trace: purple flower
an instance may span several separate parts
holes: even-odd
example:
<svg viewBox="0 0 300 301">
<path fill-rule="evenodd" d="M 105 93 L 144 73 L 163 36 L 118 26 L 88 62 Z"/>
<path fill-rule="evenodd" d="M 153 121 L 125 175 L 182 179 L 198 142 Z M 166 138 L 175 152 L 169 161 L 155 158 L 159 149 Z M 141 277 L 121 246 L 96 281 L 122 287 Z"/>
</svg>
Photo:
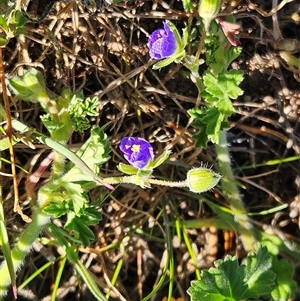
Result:
<svg viewBox="0 0 300 301">
<path fill-rule="evenodd" d="M 149 161 L 150 160 L 154 158 L 153 148 L 149 142 L 142 138 L 129 137 L 125 137 L 121 140 L 119 148 L 122 151 L 126 160 L 133 166 L 139 169 L 141 169 L 147 165 Z"/>
<path fill-rule="evenodd" d="M 164 28 L 165 29 L 159 29 L 153 32 L 149 37 L 147 47 L 148 45 L 149 50 L 149 54 L 151 58 L 156 59 L 162 59 L 171 56 L 175 51 L 177 47 L 177 45 L 176 38 L 174 34 L 171 30 L 169 26 L 166 22 L 163 22 Z"/>
</svg>

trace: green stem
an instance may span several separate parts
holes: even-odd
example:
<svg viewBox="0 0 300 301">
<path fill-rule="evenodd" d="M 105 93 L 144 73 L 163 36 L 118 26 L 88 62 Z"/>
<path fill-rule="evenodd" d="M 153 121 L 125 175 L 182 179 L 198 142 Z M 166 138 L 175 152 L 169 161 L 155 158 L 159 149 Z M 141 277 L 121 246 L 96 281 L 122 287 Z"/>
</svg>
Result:
<svg viewBox="0 0 300 301">
<path fill-rule="evenodd" d="M 182 181 L 178 182 L 169 181 L 154 179 L 150 179 L 147 181 L 151 184 L 160 185 L 160 186 L 177 187 L 188 187 L 188 185 L 186 181 Z"/>
<path fill-rule="evenodd" d="M 0 189 L 0 243 L 4 257 L 7 263 L 7 267 L 14 295 L 15 298 L 17 298 L 16 287 L 16 279 L 13 266 L 13 262 L 11 254 L 11 248 L 10 250 L 9 240 L 5 223 L 4 211 L 3 207 L 2 196 L 2 184 L 1 182 Z M 2 170 L 2 163 L 0 160 L 0 170 Z M 1 275 L 0 278 L 1 280 Z"/>
<path fill-rule="evenodd" d="M 201 36 L 199 43 L 197 52 L 195 56 L 195 62 L 198 62 L 202 51 L 203 49 L 203 47 L 206 36 L 207 31 L 204 29 Z"/>
<path fill-rule="evenodd" d="M 15 274 L 20 268 L 22 266 L 26 256 L 30 251 L 34 242 L 41 232 L 46 224 L 48 224 L 51 216 L 47 214 L 43 213 L 40 208 L 34 215 L 32 222 L 26 228 L 12 251 L 11 255 Z M 0 301 L 7 293 L 8 286 L 11 284 L 11 279 L 6 260 L 0 267 Z"/>
<path fill-rule="evenodd" d="M 51 179 L 54 180 L 59 179 L 62 175 L 64 170 L 65 164 L 65 156 L 60 153 L 61 152 L 55 151 L 54 152 L 54 157 L 52 167 Z"/>
<path fill-rule="evenodd" d="M 226 193 L 233 214 L 238 225 L 238 230 L 240 231 L 243 243 L 246 250 L 248 251 L 252 250 L 255 246 L 256 241 L 253 226 L 248 216 L 235 181 L 233 173 L 231 167 L 230 162 L 230 158 L 228 149 L 227 145 L 226 132 L 222 130 L 219 135 L 219 143 L 216 147 L 217 154 L 219 162 L 219 171 L 222 176 L 221 186 L 223 191 Z"/>
<path fill-rule="evenodd" d="M 188 187 L 187 183 L 186 181 L 182 181 L 178 182 L 168 181 L 151 178 L 142 179 L 142 178 L 136 175 L 131 176 L 113 177 L 103 178 L 104 182 L 108 184 L 118 184 L 122 183 L 140 185 L 142 180 L 144 185 L 142 186 L 148 187 L 152 184 L 164 186 L 173 187 Z"/>
</svg>

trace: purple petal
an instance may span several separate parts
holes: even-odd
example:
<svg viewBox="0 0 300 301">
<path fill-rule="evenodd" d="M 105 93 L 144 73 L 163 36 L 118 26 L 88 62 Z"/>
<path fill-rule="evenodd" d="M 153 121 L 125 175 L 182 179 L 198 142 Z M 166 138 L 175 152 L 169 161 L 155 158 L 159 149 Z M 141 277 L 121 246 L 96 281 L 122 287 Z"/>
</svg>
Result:
<svg viewBox="0 0 300 301">
<path fill-rule="evenodd" d="M 172 55 L 175 51 L 177 47 L 177 45 L 176 38 L 174 34 L 171 30 L 169 26 L 165 21 L 164 23 L 163 21 L 164 29 L 159 29 L 153 32 L 150 36 L 148 40 L 148 44 L 149 52 L 150 57 L 154 59 L 160 59 L 168 57 Z"/>
<path fill-rule="evenodd" d="M 153 148 L 149 142 L 142 138 L 129 137 L 125 137 L 121 140 L 119 148 L 123 153 L 124 154 L 124 158 L 133 166 L 139 169 L 141 169 L 147 165 L 150 160 L 154 158 Z"/>
</svg>

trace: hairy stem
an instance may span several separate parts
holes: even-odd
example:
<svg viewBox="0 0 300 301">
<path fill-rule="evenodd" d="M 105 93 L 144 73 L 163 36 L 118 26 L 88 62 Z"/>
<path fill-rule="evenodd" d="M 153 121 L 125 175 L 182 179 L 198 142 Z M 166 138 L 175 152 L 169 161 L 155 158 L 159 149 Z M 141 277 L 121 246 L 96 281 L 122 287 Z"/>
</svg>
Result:
<svg viewBox="0 0 300 301">
<path fill-rule="evenodd" d="M 219 143 L 216 147 L 217 154 L 219 162 L 219 171 L 222 176 L 221 186 L 223 191 L 225 192 L 228 198 L 229 204 L 240 232 L 245 249 L 248 251 L 252 250 L 255 246 L 256 241 L 253 226 L 248 216 L 235 181 L 233 173 L 231 167 L 230 162 L 230 158 L 228 149 L 227 145 L 226 132 L 221 130 L 219 137 Z"/>
<path fill-rule="evenodd" d="M 161 180 L 153 178 L 147 178 L 143 180 L 138 176 L 134 175 L 132 176 L 112 177 L 103 178 L 103 182 L 110 184 L 117 184 L 122 183 L 140 185 L 142 180 L 145 187 L 147 187 L 151 185 L 152 184 L 164 186 L 173 187 L 187 187 L 188 185 L 186 181 L 182 181 L 178 182 Z"/>
<path fill-rule="evenodd" d="M 54 151 L 54 157 L 52 167 L 51 179 L 54 180 L 59 179 L 62 175 L 64 171 L 65 163 L 65 158 L 60 152 L 56 151 Z"/>
<path fill-rule="evenodd" d="M 30 251 L 34 242 L 39 235 L 42 231 L 45 225 L 49 223 L 51 216 L 42 212 L 42 209 L 39 209 L 34 215 L 31 223 L 27 227 L 21 236 L 16 245 L 12 251 L 11 255 L 13 263 L 15 274 L 19 270 L 21 266 L 22 266 L 26 256 Z M 4 261 L 0 268 L 0 301 L 6 295 L 8 287 L 11 283 L 11 280 L 6 260 Z"/>
</svg>

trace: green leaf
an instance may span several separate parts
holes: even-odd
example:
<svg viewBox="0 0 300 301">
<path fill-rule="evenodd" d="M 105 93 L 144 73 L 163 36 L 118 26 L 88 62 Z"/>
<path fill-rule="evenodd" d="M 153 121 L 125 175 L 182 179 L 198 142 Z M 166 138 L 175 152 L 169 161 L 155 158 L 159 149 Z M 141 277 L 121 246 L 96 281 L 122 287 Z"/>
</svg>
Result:
<svg viewBox="0 0 300 301">
<path fill-rule="evenodd" d="M 10 23 L 12 24 L 18 29 L 28 21 L 22 12 L 23 11 L 17 10 L 13 10 L 11 14 Z"/>
<path fill-rule="evenodd" d="M 9 79 L 9 85 L 14 94 L 21 99 L 26 101 L 30 101 L 34 103 L 41 102 L 42 105 L 43 99 L 49 99 L 46 90 L 45 82 L 42 74 L 37 70 L 37 69 L 33 68 L 28 71 L 26 71 L 22 77 L 13 77 Z"/>
<path fill-rule="evenodd" d="M 51 202 L 48 206 L 43 209 L 43 213 L 44 212 L 57 218 L 61 216 L 66 214 L 70 208 L 69 207 L 69 202 L 67 201 L 63 201 L 65 202 Z"/>
<path fill-rule="evenodd" d="M 106 135 L 101 128 L 97 127 L 93 127 L 91 130 L 91 135 L 89 139 L 83 144 L 76 154 L 77 156 L 81 158 L 90 169 L 97 174 L 99 173 L 101 165 L 109 160 L 110 158 L 109 154 L 110 150 L 110 145 Z M 68 170 L 64 176 L 63 174 L 62 180 L 66 182 L 73 182 L 86 181 L 95 182 L 95 179 L 91 175 L 86 173 L 79 167 L 70 162 L 67 167 Z"/>
<path fill-rule="evenodd" d="M 267 248 L 264 247 L 259 249 L 257 254 L 253 253 L 248 254 L 246 265 L 239 265 L 237 258 L 230 256 L 226 256 L 224 260 L 219 260 L 215 261 L 215 268 L 211 268 L 208 270 L 202 270 L 201 275 L 201 280 L 192 281 L 191 286 L 188 291 L 192 301 L 216 301 L 220 300 L 233 301 L 237 301 L 244 300 L 248 298 L 256 298 L 270 293 L 275 285 L 274 281 L 275 275 L 271 270 L 272 266 L 271 264 L 272 258 L 268 253 Z"/>
<path fill-rule="evenodd" d="M 206 147 L 206 145 L 209 140 L 213 142 L 218 144 L 219 140 L 219 132 L 224 129 L 228 127 L 228 124 L 226 120 L 226 115 L 219 112 L 218 108 L 214 107 L 210 108 L 196 108 L 188 110 L 188 114 L 195 118 L 192 124 L 198 131 L 193 136 L 195 143 L 196 147 Z"/>
<path fill-rule="evenodd" d="M 206 147 L 206 146 L 208 142 L 208 138 L 206 134 L 206 125 L 202 120 L 205 115 L 205 109 L 203 108 L 194 108 L 189 110 L 188 109 L 188 113 L 192 118 L 193 116 L 194 120 L 192 124 L 194 128 L 196 128 L 198 130 L 193 136 L 194 141 L 195 139 L 195 145 L 197 148 Z"/>
<path fill-rule="evenodd" d="M 206 57 L 206 62 L 209 67 L 209 70 L 214 74 L 220 74 L 223 70 L 227 70 L 232 61 L 240 55 L 241 51 L 241 47 L 231 47 L 228 40 L 225 36 L 222 30 L 220 25 L 213 21 L 210 25 L 210 31 L 209 35 L 205 39 L 205 45 L 204 45 Z M 234 22 L 234 18 L 230 21 Z"/>
<path fill-rule="evenodd" d="M 152 66 L 153 70 L 155 70 L 160 69 L 174 62 L 175 58 L 172 56 L 170 57 L 169 57 L 165 59 L 161 60 L 153 65 L 153 68 Z"/>
<path fill-rule="evenodd" d="M 2 27 L 2 28 L 5 32 L 9 30 L 7 29 L 9 29 L 6 21 L 4 17 L 0 15 L 0 27 Z"/>
<path fill-rule="evenodd" d="M 224 93 L 230 98 L 235 99 L 239 96 L 243 94 L 243 91 L 237 86 L 242 82 L 243 78 L 243 72 L 238 70 L 231 69 L 231 70 L 220 73 L 216 76 L 210 72 L 206 72 L 204 76 L 203 75 L 204 82 L 207 88 L 206 89 L 209 93 L 221 99 Z"/>
<path fill-rule="evenodd" d="M 201 274 L 201 281 L 194 281 L 194 289 L 187 292 L 191 295 L 192 300 L 240 300 L 242 295 L 247 288 L 247 284 L 242 281 L 245 276 L 245 266 L 238 266 L 238 262 L 237 258 L 230 256 L 226 256 L 224 260 L 217 260 L 215 263 L 216 268 L 211 268 L 208 270 L 203 270 Z M 202 292 L 196 299 L 192 293 L 196 291 L 195 290 L 199 292 L 200 289 Z M 193 281 L 192 286 L 193 288 Z"/>
<path fill-rule="evenodd" d="M 206 72 L 203 78 L 204 90 L 200 93 L 206 102 L 207 106 L 206 108 L 195 108 L 188 111 L 188 112 L 194 119 L 193 126 L 199 130 L 196 133 L 193 137 L 195 140 L 195 145 L 198 147 L 205 147 L 208 141 L 218 144 L 219 142 L 219 133 L 228 126 L 227 117 L 235 112 L 231 99 L 236 99 L 240 94 L 241 96 L 243 92 L 238 86 L 241 82 L 243 78 L 243 73 L 236 70 L 222 71 L 217 76 L 210 72 Z"/>
<path fill-rule="evenodd" d="M 138 170 L 138 169 L 130 165 L 122 163 L 120 163 L 117 165 L 117 169 L 123 173 L 129 175 L 133 175 L 137 174 Z"/>
<path fill-rule="evenodd" d="M 82 132 L 89 128 L 89 120 L 86 116 L 97 116 L 98 114 L 97 108 L 98 108 L 99 101 L 98 97 L 88 98 L 84 99 L 83 93 L 81 91 L 74 94 L 68 89 L 63 92 L 61 96 L 68 99 L 69 105 L 69 111 L 72 121 L 74 127 L 76 131 Z"/>
<path fill-rule="evenodd" d="M 208 138 L 214 143 L 219 143 L 219 133 L 221 129 L 221 126 L 225 118 L 224 114 L 220 113 L 217 108 L 211 108 L 207 110 L 206 109 L 206 114 L 203 118 L 202 120 L 206 125 L 206 133 Z"/>
<path fill-rule="evenodd" d="M 272 270 L 272 256 L 268 252 L 268 250 L 265 246 L 259 249 L 257 254 L 253 253 L 249 253 L 247 257 L 247 261 L 246 265 L 247 269 L 245 280 L 248 286 L 248 289 L 243 296 L 243 298 L 257 298 L 265 294 L 269 294 L 275 286 L 274 279 L 275 279 L 275 275 Z"/>
<path fill-rule="evenodd" d="M 293 296 L 297 288 L 297 284 L 296 283 L 293 279 L 294 270 L 294 266 L 289 262 L 285 259 L 282 259 L 278 261 L 276 257 L 274 257 L 272 267 L 273 265 L 273 271 L 275 272 L 276 276 L 276 277 L 275 281 L 276 285 L 274 289 L 271 293 L 273 300 L 278 301 L 283 301 L 292 299 Z"/>
<path fill-rule="evenodd" d="M 243 78 L 243 72 L 236 70 L 232 70 L 228 71 L 221 72 L 216 76 L 210 72 L 206 72 L 203 78 L 206 94 L 202 94 L 208 102 L 212 103 L 215 102 L 215 105 L 219 108 L 220 112 L 225 114 L 230 115 L 235 111 L 233 105 L 232 107 L 231 99 L 235 99 L 239 96 L 243 94 L 243 92 L 238 86 L 241 82 Z"/>
<path fill-rule="evenodd" d="M 82 146 L 77 153 L 77 155 L 82 158 L 81 159 L 85 161 L 87 165 L 91 164 L 92 165 L 97 165 L 102 164 L 108 161 L 110 158 L 109 154 L 111 150 L 109 141 L 108 140 L 107 136 L 100 127 L 95 126 L 91 130 L 90 137 Z"/>
<path fill-rule="evenodd" d="M 25 28 L 21 27 L 19 28 L 18 28 L 14 31 L 14 35 L 16 36 L 21 34 L 25 34 L 27 32 Z"/>
<path fill-rule="evenodd" d="M 164 152 L 154 160 L 149 162 L 146 167 L 146 169 L 148 169 L 152 170 L 156 168 L 165 162 L 169 157 L 171 153 L 171 151 L 167 150 Z"/>
<path fill-rule="evenodd" d="M 97 224 L 102 220 L 102 216 L 101 212 L 100 212 L 98 207 L 89 205 L 84 210 L 84 219 L 86 224 L 89 225 L 93 225 Z"/>
<path fill-rule="evenodd" d="M 6 46 L 9 41 L 10 40 L 0 37 L 0 47 Z"/>
<path fill-rule="evenodd" d="M 65 183 L 66 194 L 70 199 L 72 201 L 75 214 L 79 214 L 80 211 L 88 201 L 88 198 L 84 192 L 81 186 L 81 185 L 69 182 L 67 183 Z"/>
<path fill-rule="evenodd" d="M 46 213 L 50 214 L 57 218 L 63 215 L 67 215 L 67 220 L 64 228 L 71 231 L 74 236 L 70 238 L 86 246 L 89 245 L 90 241 L 94 240 L 94 236 L 93 232 L 88 227 L 92 225 L 98 224 L 102 217 L 101 213 L 99 211 L 98 207 L 92 206 L 88 204 L 84 194 L 81 189 L 79 184 L 67 183 L 63 186 L 68 186 L 68 189 L 64 192 L 65 200 L 59 203 L 55 202 L 50 203 L 43 211 Z M 73 191 L 76 187 L 78 192 Z"/>
<path fill-rule="evenodd" d="M 41 120 L 46 128 L 47 128 L 50 133 L 54 131 L 60 131 L 64 128 L 64 124 L 62 122 L 54 121 L 50 114 L 45 114 L 40 116 Z"/>
<path fill-rule="evenodd" d="M 0 138 L 0 151 L 2 151 L 9 148 L 10 142 L 8 137 L 6 136 L 4 136 Z M 20 141 L 20 139 L 13 135 L 12 138 L 12 145 L 14 145 Z M 2 126 L 0 126 L 0 133 L 6 133 L 2 131 Z"/>
<path fill-rule="evenodd" d="M 90 242 L 91 241 L 95 238 L 93 233 L 86 224 L 84 218 L 85 217 L 77 217 L 75 213 L 70 211 L 67 215 L 67 221 L 64 228 L 75 232 L 75 238 L 81 240 L 83 245 L 85 247 L 89 246 Z"/>
</svg>

